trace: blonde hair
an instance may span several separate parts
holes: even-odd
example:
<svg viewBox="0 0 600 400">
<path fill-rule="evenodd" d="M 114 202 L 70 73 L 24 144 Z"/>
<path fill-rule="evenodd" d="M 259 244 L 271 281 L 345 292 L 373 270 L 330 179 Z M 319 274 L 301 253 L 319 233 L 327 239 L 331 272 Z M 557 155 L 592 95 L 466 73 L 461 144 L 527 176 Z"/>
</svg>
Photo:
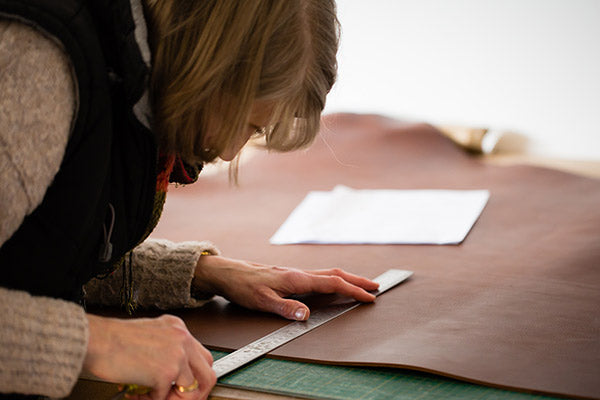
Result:
<svg viewBox="0 0 600 400">
<path fill-rule="evenodd" d="M 238 135 L 247 129 L 250 112 L 255 101 L 266 101 L 274 106 L 270 125 L 266 133 L 267 148 L 285 152 L 310 144 L 318 132 L 320 116 L 325 104 L 325 98 L 336 78 L 339 29 L 334 0 L 146 0 L 152 55 L 151 93 L 154 112 L 154 126 L 162 149 L 179 155 L 187 162 L 194 163 L 212 160 Z M 202 140 L 209 118 L 219 117 L 220 127 L 216 142 L 211 142 L 212 149 L 204 149 Z"/>
</svg>

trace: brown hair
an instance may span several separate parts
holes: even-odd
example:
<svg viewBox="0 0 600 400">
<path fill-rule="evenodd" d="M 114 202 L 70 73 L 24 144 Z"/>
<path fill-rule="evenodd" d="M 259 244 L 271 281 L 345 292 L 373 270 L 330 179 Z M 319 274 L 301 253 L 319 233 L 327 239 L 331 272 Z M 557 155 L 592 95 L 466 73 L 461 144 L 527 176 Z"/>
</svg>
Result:
<svg viewBox="0 0 600 400">
<path fill-rule="evenodd" d="M 311 143 L 318 131 L 320 116 L 325 104 L 325 98 L 335 80 L 337 67 L 336 59 L 339 31 L 334 0 L 146 0 L 152 55 L 151 93 L 154 112 L 154 126 L 163 150 L 174 152 L 189 162 L 211 161 L 237 135 L 247 128 L 250 111 L 257 100 L 273 104 L 272 123 L 266 134 L 266 144 L 268 148 L 281 151 L 296 149 Z M 216 115 L 220 118 L 220 128 L 217 141 L 209 151 L 203 148 L 202 138 L 209 119 Z"/>
</svg>

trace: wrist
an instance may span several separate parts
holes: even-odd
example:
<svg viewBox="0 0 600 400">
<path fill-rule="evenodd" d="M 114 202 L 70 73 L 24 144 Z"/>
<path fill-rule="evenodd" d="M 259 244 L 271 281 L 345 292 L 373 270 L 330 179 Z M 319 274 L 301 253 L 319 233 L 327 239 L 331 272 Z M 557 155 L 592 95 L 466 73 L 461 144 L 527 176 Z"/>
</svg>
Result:
<svg viewBox="0 0 600 400">
<path fill-rule="evenodd" d="M 83 369 L 95 375 L 95 366 L 99 364 L 99 359 L 101 356 L 109 353 L 108 342 L 107 338 L 111 337 L 110 328 L 110 318 L 106 318 L 90 314 L 85 314 L 88 321 L 88 329 L 89 333 L 87 349 L 83 364 Z"/>
<path fill-rule="evenodd" d="M 213 283 L 212 274 L 213 266 L 215 259 L 217 256 L 207 251 L 203 251 L 197 261 L 191 286 L 192 296 L 197 299 L 204 299 L 212 297 L 215 294 L 219 294 Z"/>
</svg>

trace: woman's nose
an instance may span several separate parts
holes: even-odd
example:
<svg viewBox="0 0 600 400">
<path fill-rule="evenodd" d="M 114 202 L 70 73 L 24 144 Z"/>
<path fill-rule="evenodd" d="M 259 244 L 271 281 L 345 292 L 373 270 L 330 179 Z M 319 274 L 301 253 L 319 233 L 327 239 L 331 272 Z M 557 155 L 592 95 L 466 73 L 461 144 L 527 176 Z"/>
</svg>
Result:
<svg viewBox="0 0 600 400">
<path fill-rule="evenodd" d="M 236 139 L 231 141 L 223 150 L 219 156 L 223 161 L 232 161 L 241 150 L 250 138 L 254 130 L 248 128 L 248 132 L 243 132 L 245 133 L 239 135 Z"/>
<path fill-rule="evenodd" d="M 239 152 L 243 146 L 243 144 L 240 146 L 234 146 L 230 144 L 230 145 L 225 148 L 221 153 L 219 156 L 223 161 L 232 161 Z"/>
</svg>

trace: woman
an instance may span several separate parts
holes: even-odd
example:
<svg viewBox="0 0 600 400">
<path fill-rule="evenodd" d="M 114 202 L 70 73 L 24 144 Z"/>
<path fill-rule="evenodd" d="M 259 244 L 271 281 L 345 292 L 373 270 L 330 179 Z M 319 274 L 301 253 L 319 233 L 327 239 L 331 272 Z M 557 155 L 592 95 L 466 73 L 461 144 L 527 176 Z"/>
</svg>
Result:
<svg viewBox="0 0 600 400">
<path fill-rule="evenodd" d="M 265 135 L 268 148 L 285 151 L 305 146 L 315 137 L 326 96 L 336 77 L 337 23 L 333 0 L 261 1 L 175 1 L 167 0 L 69 1 L 0 0 L 0 189 L 0 360 L 0 392 L 66 397 L 82 370 L 109 381 L 135 383 L 153 388 L 147 399 L 206 398 L 215 382 L 210 353 L 192 337 L 181 320 L 169 315 L 154 319 L 119 320 L 85 313 L 82 302 L 163 308 L 198 306 L 217 293 L 246 307 L 273 312 L 290 319 L 307 320 L 309 309 L 286 295 L 311 292 L 340 293 L 371 302 L 377 283 L 339 270 L 305 272 L 224 258 L 210 242 L 173 243 L 162 240 L 144 240 L 158 221 L 169 182 L 193 183 L 203 164 L 217 158 L 232 161 L 252 135 Z"/>
</svg>

